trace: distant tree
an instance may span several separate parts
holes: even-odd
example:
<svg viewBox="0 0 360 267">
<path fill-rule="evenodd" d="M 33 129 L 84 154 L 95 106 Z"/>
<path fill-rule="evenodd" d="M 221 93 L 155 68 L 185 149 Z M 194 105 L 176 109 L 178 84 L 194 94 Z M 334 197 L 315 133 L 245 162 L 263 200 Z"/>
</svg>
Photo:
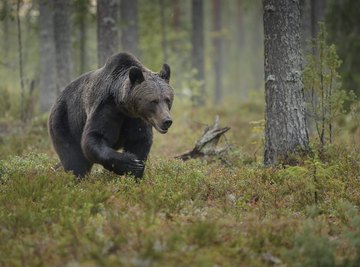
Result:
<svg viewBox="0 0 360 267">
<path fill-rule="evenodd" d="M 311 35 L 312 39 L 316 39 L 317 35 L 319 31 L 319 22 L 323 22 L 324 21 L 325 7 L 325 0 L 311 0 Z"/>
<path fill-rule="evenodd" d="M 221 4 L 221 0 L 212 0 L 212 19 L 213 43 L 214 51 L 213 56 L 214 80 L 215 78 L 214 84 L 215 88 L 214 93 L 214 103 L 219 104 L 222 100 L 223 94 L 222 90 L 223 90 L 222 86 L 223 56 L 223 49 L 222 26 L 222 22 L 221 15 L 222 11 Z"/>
<path fill-rule="evenodd" d="M 2 53 L 3 57 L 1 60 L 4 64 L 7 64 L 10 45 L 9 39 L 9 31 L 10 11 L 10 5 L 8 1 L 9 0 L 3 0 L 3 1 L 0 13 L 0 21 L 2 21 L 3 25 L 3 38 L 2 43 L 3 41 L 3 49 Z"/>
<path fill-rule="evenodd" d="M 40 40 L 39 44 L 40 60 L 40 75 L 39 79 L 40 95 L 40 111 L 45 112 L 49 110 L 56 96 L 56 77 L 55 54 L 54 31 L 54 26 L 53 9 L 52 2 L 47 0 L 39 0 L 39 30 Z"/>
<path fill-rule="evenodd" d="M 19 69 L 19 76 L 21 93 L 20 100 L 20 118 L 24 123 L 26 119 L 25 108 L 25 98 L 24 77 L 24 73 L 23 58 L 23 54 L 22 49 L 23 51 L 22 42 L 22 32 L 21 25 L 20 12 L 21 0 L 17 0 L 16 11 L 17 32 L 18 45 L 18 49 Z"/>
<path fill-rule="evenodd" d="M 336 45 L 337 51 L 340 58 L 343 62 L 340 68 L 340 73 L 343 79 L 344 87 L 345 89 L 354 91 L 359 98 L 360 96 L 360 18 L 360 1 L 345 0 L 341 1 L 335 0 L 328 1 L 326 16 L 326 25 L 329 33 L 330 41 Z"/>
<path fill-rule="evenodd" d="M 260 52 L 263 48 L 262 47 L 263 40 L 262 25 L 262 8 L 260 0 L 253 1 L 253 8 L 254 14 L 252 20 L 253 28 L 251 32 L 251 43 L 253 51 L 258 52 L 253 55 L 252 64 L 253 88 L 257 90 L 261 89 L 263 78 L 263 59 Z M 259 3 L 260 4 L 256 4 L 256 2 Z"/>
<path fill-rule="evenodd" d="M 89 0 L 77 0 L 73 1 L 75 13 L 75 25 L 76 25 L 79 38 L 78 37 L 79 45 L 79 74 L 84 73 L 87 68 L 87 63 L 88 65 L 87 58 L 88 58 L 86 46 L 88 38 L 87 33 L 88 24 L 89 4 L 90 4 Z"/>
<path fill-rule="evenodd" d="M 108 57 L 118 52 L 119 37 L 118 36 L 118 2 L 115 0 L 97 0 L 97 33 L 98 55 L 98 66 L 100 67 L 104 65 Z"/>
<path fill-rule="evenodd" d="M 139 57 L 139 44 L 138 21 L 138 0 L 121 0 L 121 8 L 120 6 L 122 26 L 121 38 L 122 50 L 130 52 Z"/>
<path fill-rule="evenodd" d="M 264 12 L 265 80 L 266 109 L 265 118 L 265 140 L 264 165 L 272 165 L 280 161 L 290 164 L 294 156 L 309 150 L 309 143 L 307 127 L 305 116 L 304 91 L 302 80 L 302 72 L 300 20 L 300 9 L 298 1 L 278 0 L 264 0 L 263 5 Z"/>
<path fill-rule="evenodd" d="M 175 32 L 178 32 L 180 28 L 180 21 L 181 13 L 180 4 L 180 0 L 173 0 L 172 3 L 172 27 Z"/>
<path fill-rule="evenodd" d="M 56 59 L 57 81 L 57 92 L 59 92 L 71 81 L 73 73 L 73 65 L 71 51 L 71 39 L 70 8 L 70 4 L 69 0 L 53 0 L 54 20 L 54 34 L 56 53 Z"/>
<path fill-rule="evenodd" d="M 164 62 L 168 62 L 168 40 L 166 28 L 166 23 L 165 10 L 166 8 L 164 0 L 159 0 L 160 12 L 161 33 L 162 41 L 163 60 Z"/>
<path fill-rule="evenodd" d="M 204 52 L 205 48 L 204 43 L 204 13 L 203 0 L 192 0 L 192 66 L 196 71 L 195 77 L 200 83 L 200 89 L 198 93 L 200 97 L 196 101 L 198 105 L 203 105 L 205 101 L 204 99 L 205 93 L 205 75 L 204 56 Z"/>
</svg>

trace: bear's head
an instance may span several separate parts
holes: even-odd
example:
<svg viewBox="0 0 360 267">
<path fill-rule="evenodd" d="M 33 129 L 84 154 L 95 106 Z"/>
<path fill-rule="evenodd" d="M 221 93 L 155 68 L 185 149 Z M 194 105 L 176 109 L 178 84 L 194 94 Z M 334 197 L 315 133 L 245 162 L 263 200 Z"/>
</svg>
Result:
<svg viewBox="0 0 360 267">
<path fill-rule="evenodd" d="M 172 123 L 172 119 L 170 115 L 170 109 L 171 109 L 174 97 L 174 89 L 169 85 L 170 77 L 170 67 L 165 63 L 159 73 L 154 73 L 148 70 L 144 71 L 138 67 L 134 66 L 130 68 L 129 73 L 130 89 L 128 97 L 129 105 L 127 107 L 131 109 L 131 113 L 149 123 L 159 132 L 163 134 L 167 132 Z"/>
</svg>

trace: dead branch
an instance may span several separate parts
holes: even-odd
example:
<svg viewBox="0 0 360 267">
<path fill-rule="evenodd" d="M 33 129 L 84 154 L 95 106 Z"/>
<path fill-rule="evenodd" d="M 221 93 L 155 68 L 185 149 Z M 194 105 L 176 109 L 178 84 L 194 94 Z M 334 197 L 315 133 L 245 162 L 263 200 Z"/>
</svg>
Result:
<svg viewBox="0 0 360 267">
<path fill-rule="evenodd" d="M 209 126 L 205 129 L 203 134 L 197 141 L 194 148 L 190 151 L 175 157 L 176 158 L 185 161 L 192 158 L 197 158 L 207 156 L 212 156 L 219 155 L 226 151 L 229 148 L 219 148 L 221 149 L 216 148 L 221 136 L 227 132 L 231 127 L 225 127 L 219 128 L 219 116 L 216 114 L 215 119 L 213 126 Z"/>
</svg>

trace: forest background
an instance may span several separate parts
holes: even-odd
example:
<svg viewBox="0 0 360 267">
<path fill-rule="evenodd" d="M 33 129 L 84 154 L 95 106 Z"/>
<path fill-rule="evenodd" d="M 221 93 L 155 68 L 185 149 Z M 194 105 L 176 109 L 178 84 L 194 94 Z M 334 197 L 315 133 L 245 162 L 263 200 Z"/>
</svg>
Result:
<svg viewBox="0 0 360 267">
<path fill-rule="evenodd" d="M 262 1 L 238 0 L 179 0 L 97 1 L 111 5 L 112 18 L 107 20 L 114 28 L 114 35 L 98 39 L 98 30 L 101 23 L 96 1 L 84 0 L 62 1 L 1 0 L 0 10 L 0 266 L 164 266 L 273 266 L 358 266 L 360 259 L 360 155 L 359 114 L 360 75 L 360 1 L 300 0 L 301 15 L 302 49 L 304 57 L 304 82 L 308 110 L 314 110 L 310 98 L 309 78 L 319 74 L 319 60 L 327 61 L 323 77 L 328 77 L 327 70 L 334 69 L 337 87 L 342 93 L 337 100 L 339 112 L 331 118 L 334 137 L 322 142 L 316 128 L 318 116 L 308 113 L 312 153 L 297 166 L 263 167 L 264 127 L 264 45 Z M 46 127 L 48 112 L 59 90 L 71 80 L 85 72 L 98 68 L 103 63 L 101 43 L 110 43 L 109 38 L 117 51 L 127 50 L 135 54 L 146 66 L 157 72 L 165 61 L 172 67 L 171 83 L 176 92 L 173 114 L 174 124 L 166 136 L 155 135 L 155 140 L 143 181 L 136 183 L 130 178 L 120 178 L 100 168 L 95 168 L 85 181 L 77 183 L 71 174 L 50 169 L 58 162 L 48 139 Z M 173 158 L 192 148 L 206 126 L 213 123 L 215 115 L 220 115 L 220 125 L 232 127 L 220 144 L 228 152 L 205 162 L 198 160 L 182 162 Z M 320 57 L 318 47 L 322 43 L 329 52 L 332 44 L 336 53 L 326 59 Z M 326 35 L 317 22 L 324 22 Z M 68 36 L 64 40 L 56 34 L 60 32 Z M 55 13 L 64 17 L 56 21 Z M 203 42 L 199 42 L 197 36 L 204 36 Z M 56 4 L 58 10 L 46 4 Z"/>
</svg>

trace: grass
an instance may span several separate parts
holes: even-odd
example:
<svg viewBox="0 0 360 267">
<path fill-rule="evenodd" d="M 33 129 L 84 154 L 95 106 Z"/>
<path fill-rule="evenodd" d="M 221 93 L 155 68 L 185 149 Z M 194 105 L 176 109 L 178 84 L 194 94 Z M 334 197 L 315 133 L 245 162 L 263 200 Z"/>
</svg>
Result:
<svg viewBox="0 0 360 267">
<path fill-rule="evenodd" d="M 119 177 L 98 167 L 84 180 L 77 183 L 72 174 L 61 171 L 53 172 L 51 168 L 57 160 L 48 143 L 45 118 L 38 118 L 27 131 L 4 136 L 0 148 L 1 153 L 0 170 L 0 266 L 342 266 L 360 266 L 360 155 L 356 146 L 334 145 L 326 148 L 326 159 L 306 158 L 301 166 L 280 166 L 276 168 L 263 168 L 261 164 L 262 137 L 257 127 L 261 128 L 262 110 L 257 104 L 246 104 L 237 108 L 197 109 L 182 104 L 174 109 L 174 126 L 167 135 L 155 135 L 155 142 L 146 170 L 144 179 L 137 183 L 130 177 Z M 226 158 L 227 166 L 217 159 L 209 163 L 198 160 L 184 162 L 175 160 L 174 156 L 192 148 L 197 137 L 202 133 L 205 123 L 212 123 L 215 114 L 220 114 L 220 123 L 232 127 L 227 137 L 233 148 Z"/>
</svg>

